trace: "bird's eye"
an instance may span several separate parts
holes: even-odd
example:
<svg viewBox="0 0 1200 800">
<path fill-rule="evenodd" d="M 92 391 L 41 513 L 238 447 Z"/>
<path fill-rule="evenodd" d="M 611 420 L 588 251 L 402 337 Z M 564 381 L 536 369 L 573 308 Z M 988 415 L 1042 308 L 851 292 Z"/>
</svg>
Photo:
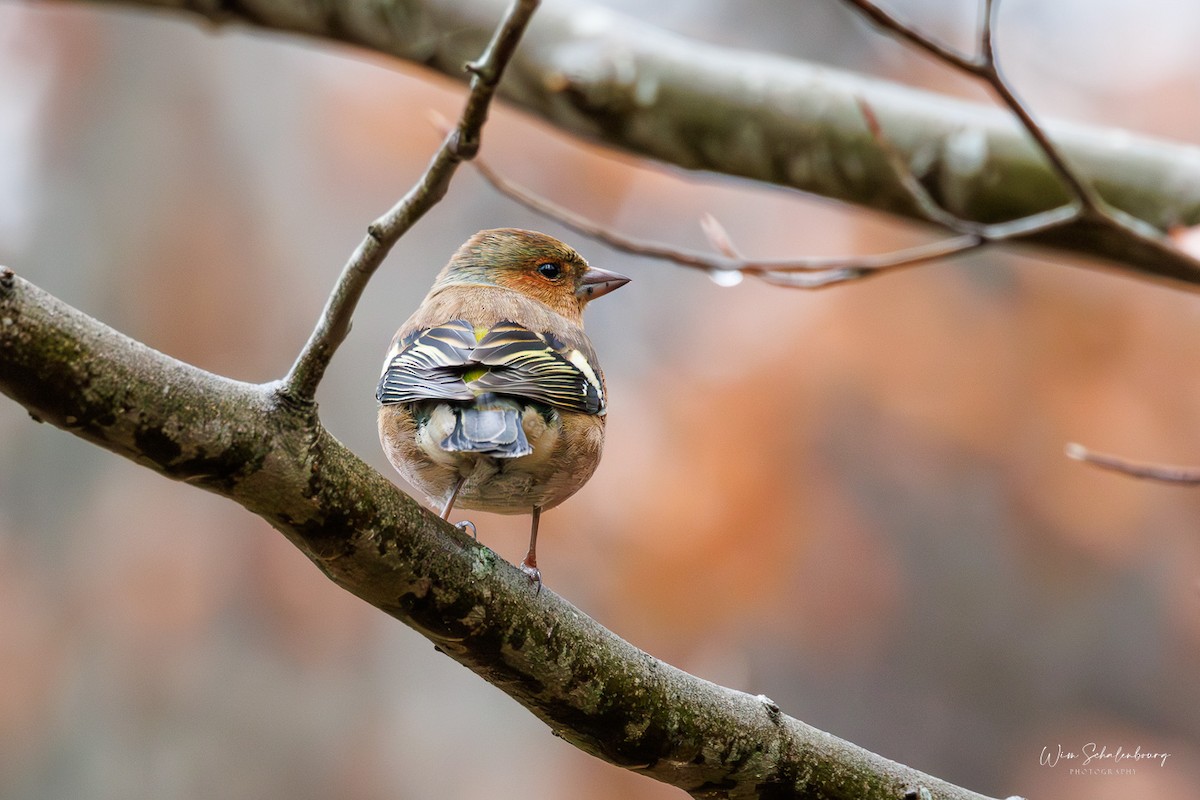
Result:
<svg viewBox="0 0 1200 800">
<path fill-rule="evenodd" d="M 537 265 L 537 270 L 540 275 L 552 281 L 560 278 L 562 274 L 562 269 L 558 263 L 548 262 Z"/>
</svg>

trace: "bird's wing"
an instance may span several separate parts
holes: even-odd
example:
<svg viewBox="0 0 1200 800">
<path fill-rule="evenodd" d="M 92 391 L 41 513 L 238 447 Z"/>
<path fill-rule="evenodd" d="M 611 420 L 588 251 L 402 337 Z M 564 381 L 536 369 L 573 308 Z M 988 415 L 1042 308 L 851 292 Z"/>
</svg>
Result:
<svg viewBox="0 0 1200 800">
<path fill-rule="evenodd" d="M 488 392 L 525 398 L 560 409 L 589 414 L 604 414 L 605 400 L 599 375 L 584 353 L 568 346 L 551 333 L 539 334 L 511 321 L 503 321 L 492 327 L 479 342 L 470 360 L 487 370 L 467 383 L 476 392 Z"/>
<path fill-rule="evenodd" d="M 463 380 L 477 343 L 474 328 L 466 320 L 453 320 L 438 326 L 417 331 L 398 343 L 396 352 L 389 357 L 375 393 L 379 402 L 386 404 L 411 402 L 430 399 L 458 400 L 469 401 L 476 396 Z"/>
<path fill-rule="evenodd" d="M 486 393 L 522 398 L 564 410 L 590 414 L 605 414 L 605 402 L 601 380 L 585 353 L 568 345 L 551 333 L 539 334 L 511 321 L 498 322 L 478 340 L 473 325 L 464 320 L 453 320 L 437 326 L 417 331 L 399 342 L 387 362 L 376 392 L 377 399 L 384 404 L 414 402 L 422 400 L 449 400 L 470 401 Z"/>
</svg>

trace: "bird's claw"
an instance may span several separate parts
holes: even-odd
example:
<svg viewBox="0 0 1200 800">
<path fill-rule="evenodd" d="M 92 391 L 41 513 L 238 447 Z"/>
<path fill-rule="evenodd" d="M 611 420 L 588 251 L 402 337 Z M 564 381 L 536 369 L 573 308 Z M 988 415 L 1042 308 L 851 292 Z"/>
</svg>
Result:
<svg viewBox="0 0 1200 800">
<path fill-rule="evenodd" d="M 472 538 L 476 540 L 478 539 L 476 527 L 471 521 L 466 520 L 455 523 L 455 527 L 461 531 L 470 534 Z"/>
<path fill-rule="evenodd" d="M 518 567 L 528 578 L 531 584 L 536 584 L 536 593 L 540 595 L 542 584 L 542 580 L 540 571 L 536 566 L 524 561 Z"/>
</svg>

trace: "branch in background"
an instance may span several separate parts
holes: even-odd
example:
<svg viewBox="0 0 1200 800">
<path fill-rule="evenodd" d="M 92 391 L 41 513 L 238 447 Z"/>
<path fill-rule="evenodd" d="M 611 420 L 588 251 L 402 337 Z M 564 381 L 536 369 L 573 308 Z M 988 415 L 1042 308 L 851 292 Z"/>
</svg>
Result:
<svg viewBox="0 0 1200 800">
<path fill-rule="evenodd" d="M 443 198 L 459 165 L 476 156 L 480 146 L 482 131 L 495 91 L 540 0 L 515 0 L 508 10 L 480 58 L 467 64 L 466 69 L 471 75 L 470 90 L 456 128 L 446 132 L 443 142 L 418 182 L 392 209 L 369 226 L 367 235 L 354 252 L 342 271 L 313 332 L 280 388 L 283 396 L 302 404 L 312 403 L 318 385 L 334 352 L 349 332 L 353 312 L 368 282 L 397 241 L 431 208 Z"/>
<path fill-rule="evenodd" d="M 1174 229 L 1164 232 L 1111 207 L 1082 178 L 1004 78 L 1000 69 L 994 43 L 995 15 L 999 0 L 985 0 L 977 53 L 966 57 L 867 0 L 842 0 L 878 25 L 916 46 L 939 61 L 985 83 L 1020 122 L 1072 197 L 1066 206 L 1010 222 L 984 226 L 958 218 L 941 208 L 907 167 L 905 161 L 883 134 L 878 120 L 867 102 L 859 100 L 863 116 L 909 193 L 927 218 L 957 232 L 974 232 L 988 242 L 1045 232 L 1074 223 L 1090 224 L 1109 233 L 1121 246 L 1161 248 L 1196 261 L 1190 252 L 1179 246 L 1180 237 Z M 1134 462 L 1115 455 L 1094 453 L 1073 442 L 1065 448 L 1068 457 L 1134 477 L 1188 485 L 1200 485 L 1200 469 Z"/>
<path fill-rule="evenodd" d="M 959 234 L 957 238 L 879 256 L 763 262 L 744 258 L 730 247 L 724 230 L 713 246 L 721 256 L 716 258 L 667 245 L 634 239 L 541 197 L 502 176 L 482 161 L 476 164 L 484 178 L 502 194 L 582 234 L 598 240 L 618 250 L 704 270 L 720 283 L 731 283 L 748 274 L 778 286 L 807 289 L 825 288 L 874 276 L 893 269 L 921 264 L 998 242 L 1047 234 L 1077 224 L 1090 224 L 1106 231 L 1124 246 L 1166 250 L 1200 268 L 1200 262 L 1175 245 L 1171 237 L 1110 207 L 1076 171 L 1003 77 L 995 48 L 995 15 L 998 3 L 985 0 L 976 54 L 963 55 L 868 0 L 845 0 L 849 5 L 896 36 L 920 48 L 944 64 L 981 81 L 993 90 L 1035 143 L 1068 195 L 1066 204 L 1000 222 L 982 223 L 954 214 L 937 201 L 913 171 L 907 159 L 887 137 L 872 105 L 862 96 L 853 98 L 874 140 L 887 161 L 900 189 L 907 195 L 917 216 Z"/>
<path fill-rule="evenodd" d="M 899 151 L 885 134 L 876 114 L 865 99 L 857 98 L 858 106 L 869 131 L 888 161 L 895 176 L 924 219 L 965 236 L 976 236 L 982 245 L 1023 237 L 1051 230 L 1079 218 L 1079 209 L 1075 202 L 1026 216 L 1001 222 L 985 224 L 962 218 L 945 209 L 930 193 L 914 173 Z"/>
<path fill-rule="evenodd" d="M 746 259 L 715 242 L 716 255 L 680 249 L 673 246 L 629 237 L 540 196 L 499 174 L 482 159 L 476 159 L 474 166 L 491 186 L 505 196 L 581 234 L 601 242 L 616 250 L 640 256 L 669 261 L 679 265 L 704 271 L 721 283 L 731 275 L 751 275 L 774 285 L 790 288 L 817 289 L 862 279 L 900 268 L 913 266 L 975 249 L 984 243 L 980 236 L 968 234 L 953 239 L 871 256 L 773 260 Z M 712 242 L 712 234 L 706 226 L 706 234 Z"/>
<path fill-rule="evenodd" d="M 1131 461 L 1119 456 L 1093 451 L 1077 443 L 1069 443 L 1065 449 L 1065 454 L 1070 458 L 1107 470 L 1137 478 L 1189 486 L 1200 485 L 1200 468 Z"/>
<path fill-rule="evenodd" d="M 993 0 L 984 0 L 976 54 L 965 55 L 948 46 L 869 0 L 842 0 L 880 27 L 929 54 L 939 61 L 987 84 L 1018 119 L 1044 155 L 1059 178 L 1070 190 L 1075 202 L 1088 209 L 1099 210 L 1103 203 L 1088 185 L 1079 179 L 1053 142 L 1013 91 L 1001 74 L 995 48 L 995 14 L 999 4 Z"/>
<path fill-rule="evenodd" d="M 848 5 L 887 31 L 912 44 L 944 64 L 982 82 L 995 93 L 1033 141 L 1069 195 L 1069 202 L 1060 208 L 1019 218 L 1012 222 L 983 226 L 997 231 L 1010 224 L 1017 225 L 1020 237 L 1049 232 L 1072 223 L 1092 224 L 1120 237 L 1129 238 L 1128 245 L 1168 250 L 1178 257 L 1191 259 L 1198 269 L 1200 264 L 1191 254 L 1176 247 L 1165 231 L 1110 206 L 1077 171 L 1043 126 L 1039 123 L 1002 74 L 995 45 L 995 17 L 1000 0 L 984 0 L 976 54 L 969 56 L 961 54 L 869 0 L 842 0 Z M 963 228 L 948 221 L 949 213 L 931 214 L 929 205 L 920 205 L 921 211 L 929 218 L 956 231 Z M 876 138 L 880 139 L 881 127 L 867 103 L 860 99 L 860 105 Z M 885 153 L 894 163 L 899 156 L 894 148 L 881 141 Z M 992 235 L 983 230 L 980 234 L 996 242 L 1014 235 Z M 903 182 L 905 174 L 912 174 L 905 161 L 905 168 L 895 170 Z M 966 220 L 955 218 L 961 223 L 969 225 Z"/>
<path fill-rule="evenodd" d="M 1078 202 L 1043 211 L 1027 217 L 986 225 L 959 217 L 946 210 L 934 199 L 884 133 L 877 116 L 865 98 L 856 98 L 860 113 L 903 189 L 924 218 L 960 234 L 955 238 L 879 255 L 761 261 L 744 258 L 734 247 L 726 231 L 712 215 L 705 215 L 700 222 L 718 257 L 629 237 L 538 195 L 503 176 L 481 158 L 474 165 L 489 184 L 501 194 L 569 228 L 623 252 L 668 261 L 682 266 L 704 270 L 722 284 L 748 274 L 775 285 L 789 288 L 818 289 L 867 278 L 891 270 L 939 260 L 990 244 L 1045 232 L 1079 219 L 1082 210 Z M 434 117 L 434 125 L 444 130 L 446 124 Z"/>
<path fill-rule="evenodd" d="M 856 98 L 867 100 L 910 164 L 922 163 L 922 175 L 936 176 L 935 194 L 955 216 L 985 223 L 1028 217 L 1069 200 L 1059 176 L 1021 130 L 1012 130 L 1010 115 L 993 108 L 805 62 L 724 48 L 675 35 L 583 0 L 559 0 L 541 9 L 499 93 L 563 130 L 691 170 L 737 175 L 922 220 L 871 137 L 864 135 Z M 1108 204 L 1116 219 L 1147 234 L 1144 238 L 1113 234 L 1113 228 L 1082 218 L 1030 236 L 1030 241 L 1113 262 L 1144 276 L 1168 278 L 1200 286 L 1200 264 L 1154 237 L 1156 231 L 1200 223 L 1200 149 L 1109 129 L 1046 122 L 1041 127 L 1066 159 Z M 381 13 L 377 0 L 330 0 L 320 3 L 281 4 L 265 0 L 216 3 L 211 0 L 92 0 L 199 13 L 207 22 L 236 23 L 352 43 L 461 78 L 463 62 L 478 55 L 490 37 L 507 0 L 474 0 L 457 3 L 408 0 L 402 13 Z M 954 157 L 967 145 L 977 157 L 967 169 Z"/>
</svg>

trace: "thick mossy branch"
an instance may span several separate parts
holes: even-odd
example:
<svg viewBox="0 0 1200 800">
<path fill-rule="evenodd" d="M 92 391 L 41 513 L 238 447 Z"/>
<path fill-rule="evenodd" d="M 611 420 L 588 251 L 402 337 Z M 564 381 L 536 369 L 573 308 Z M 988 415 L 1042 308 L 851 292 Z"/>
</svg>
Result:
<svg viewBox="0 0 1200 800">
<path fill-rule="evenodd" d="M 1070 200 L 1061 180 L 1013 118 L 1003 111 L 799 61 L 719 47 L 673 35 L 581 0 L 557 0 L 539 11 L 501 88 L 501 95 L 569 132 L 685 168 L 742 176 L 917 219 L 924 219 L 861 118 L 860 103 L 870 105 L 895 148 L 942 207 L 959 218 L 987 223 L 1027 217 Z M 482 51 L 506 0 L 334 0 L 313 5 L 250 0 L 223 5 L 217 0 L 99 0 L 124 4 L 196 11 L 213 20 L 344 41 L 465 78 L 461 65 Z M 1047 122 L 1044 129 L 1087 184 L 1108 203 L 1160 231 L 1200 223 L 1200 150 L 1113 130 Z M 1200 285 L 1200 272 L 1194 260 L 1163 242 L 1137 241 L 1083 220 L 1032 238 L 1036 242 L 1120 264 L 1142 274 Z"/>
<path fill-rule="evenodd" d="M 279 529 L 340 586 L 416 629 L 446 652 L 527 707 L 562 737 L 589 753 L 705 797 L 899 798 L 921 786 L 935 797 L 980 800 L 981 796 L 889 761 L 786 716 L 768 700 L 711 684 L 663 663 L 619 638 L 552 592 L 533 593 L 524 574 L 415 503 L 326 432 L 313 411 L 280 401 L 277 384 L 251 385 L 224 379 L 180 362 L 129 339 L 8 272 L 0 277 L 0 388 L 34 416 L 161 473 L 233 499 Z"/>
</svg>

